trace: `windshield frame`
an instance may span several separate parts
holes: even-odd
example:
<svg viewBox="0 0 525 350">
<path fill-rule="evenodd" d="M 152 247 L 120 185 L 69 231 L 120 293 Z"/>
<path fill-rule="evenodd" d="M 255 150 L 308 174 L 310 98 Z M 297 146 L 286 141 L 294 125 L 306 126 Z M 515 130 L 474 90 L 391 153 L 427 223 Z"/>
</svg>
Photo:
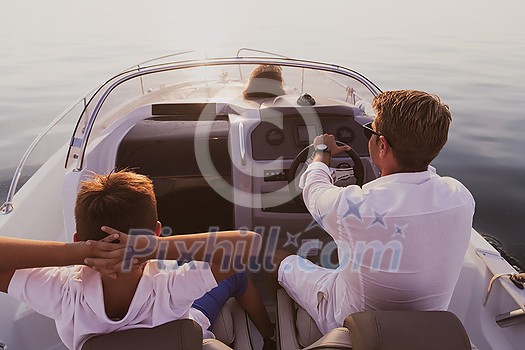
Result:
<svg viewBox="0 0 525 350">
<path fill-rule="evenodd" d="M 337 65 L 313 61 L 279 57 L 231 57 L 229 58 L 215 58 L 199 60 L 187 60 L 144 66 L 138 65 L 135 69 L 130 69 L 119 74 L 110 79 L 98 89 L 87 104 L 78 121 L 72 136 L 66 160 L 66 168 L 69 164 L 70 156 L 73 147 L 77 147 L 79 151 L 75 157 L 76 161 L 75 171 L 81 171 L 83 168 L 86 149 L 95 123 L 100 111 L 110 95 L 117 87 L 130 80 L 143 77 L 152 74 L 192 68 L 220 66 L 239 65 L 239 70 L 242 65 L 258 65 L 262 64 L 271 65 L 278 65 L 282 67 L 302 68 L 334 73 L 349 77 L 357 81 L 367 88 L 374 97 L 382 91 L 372 82 L 363 75 L 353 70 Z M 81 124 L 82 118 L 88 109 L 94 106 L 90 116 L 83 128 L 82 137 L 76 137 L 77 132 Z"/>
<path fill-rule="evenodd" d="M 201 53 L 193 51 L 185 51 L 167 55 L 140 63 L 114 76 L 76 102 L 73 107 L 67 110 L 54 121 L 37 137 L 26 151 L 17 168 L 11 182 L 6 200 L 0 208 L 1 214 L 9 214 L 13 209 L 12 201 L 16 191 L 21 173 L 29 156 L 40 141 L 58 122 L 73 112 L 73 108 L 82 104 L 84 106 L 78 118 L 70 140 L 65 161 L 66 169 L 75 162 L 74 171 L 81 171 L 84 166 L 85 155 L 95 123 L 104 104 L 115 90 L 124 83 L 137 78 L 143 83 L 142 77 L 158 73 L 202 67 L 229 66 L 238 65 L 241 79 L 243 79 L 241 67 L 251 65 L 278 65 L 282 67 L 287 67 L 312 70 L 322 72 L 333 73 L 353 79 L 362 84 L 374 97 L 382 92 L 375 84 L 363 75 L 351 69 L 342 66 L 315 61 L 290 58 L 275 54 L 251 49 L 240 49 L 235 57 L 209 58 Z M 261 54 L 267 54 L 270 56 L 239 56 L 240 52 L 245 50 Z M 354 91 L 348 91 L 349 95 Z"/>
</svg>

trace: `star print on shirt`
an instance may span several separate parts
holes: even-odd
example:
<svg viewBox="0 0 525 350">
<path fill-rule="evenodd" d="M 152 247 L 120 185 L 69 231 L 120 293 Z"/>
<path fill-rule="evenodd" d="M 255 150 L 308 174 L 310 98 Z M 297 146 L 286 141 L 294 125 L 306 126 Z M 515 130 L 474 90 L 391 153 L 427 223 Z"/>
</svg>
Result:
<svg viewBox="0 0 525 350">
<path fill-rule="evenodd" d="M 374 219 L 368 227 L 370 227 L 376 224 L 378 224 L 386 228 L 385 219 L 385 217 L 388 212 L 380 213 L 374 210 L 373 211 L 374 215 Z"/>
<path fill-rule="evenodd" d="M 294 235 L 289 232 L 287 232 L 287 240 L 283 247 L 287 247 L 288 245 L 292 245 L 297 248 L 299 246 L 298 241 L 298 239 L 302 232 L 300 232 Z"/>
<path fill-rule="evenodd" d="M 403 238 L 405 238 L 405 234 L 404 231 L 408 225 L 401 226 L 395 225 L 395 231 L 393 235 L 393 237 L 395 237 L 399 236 Z"/>
<path fill-rule="evenodd" d="M 348 216 L 352 215 L 359 219 L 361 221 L 362 221 L 362 217 L 361 215 L 360 208 L 362 205 L 364 201 L 356 202 L 358 203 L 351 201 L 353 200 L 348 199 L 347 202 L 348 206 L 347 210 L 344 215 L 344 217 L 348 217 Z"/>
<path fill-rule="evenodd" d="M 323 225 L 324 221 L 325 218 L 327 214 L 322 215 L 312 214 L 313 219 L 307 227 L 305 228 L 304 232 L 306 232 L 316 227 L 318 227 L 322 229 L 324 229 Z"/>
</svg>

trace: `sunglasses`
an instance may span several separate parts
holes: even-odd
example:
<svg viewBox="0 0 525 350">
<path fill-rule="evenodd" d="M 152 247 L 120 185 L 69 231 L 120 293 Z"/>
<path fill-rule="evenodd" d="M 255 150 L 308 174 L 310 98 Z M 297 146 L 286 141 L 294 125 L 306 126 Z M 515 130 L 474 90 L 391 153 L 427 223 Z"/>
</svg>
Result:
<svg viewBox="0 0 525 350">
<path fill-rule="evenodd" d="M 373 122 L 370 122 L 363 125 L 362 124 L 364 134 L 368 141 L 369 140 L 370 140 L 373 135 L 381 136 L 385 137 L 385 138 L 390 146 L 391 148 L 392 146 L 392 145 L 384 135 L 380 133 L 373 130 L 372 126 Z"/>
</svg>

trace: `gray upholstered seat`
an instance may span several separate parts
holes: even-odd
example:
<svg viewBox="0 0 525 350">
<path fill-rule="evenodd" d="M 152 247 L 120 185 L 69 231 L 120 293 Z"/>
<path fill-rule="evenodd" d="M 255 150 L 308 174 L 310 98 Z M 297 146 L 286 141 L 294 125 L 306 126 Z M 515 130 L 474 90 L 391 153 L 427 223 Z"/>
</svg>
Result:
<svg viewBox="0 0 525 350">
<path fill-rule="evenodd" d="M 213 326 L 212 331 L 218 340 L 236 350 L 253 350 L 252 337 L 250 328 L 248 318 L 245 312 L 237 303 L 234 298 L 230 298 L 215 321 Z"/>
<path fill-rule="evenodd" d="M 353 314 L 345 319 L 344 326 L 349 329 L 351 336 L 354 350 L 399 350 L 414 349 L 437 350 L 471 350 L 471 344 L 468 336 L 460 320 L 452 313 L 448 311 L 366 311 Z"/>
<path fill-rule="evenodd" d="M 193 321 L 188 319 L 181 319 L 151 328 L 141 328 L 131 329 L 100 335 L 92 337 L 83 345 L 82 350 L 92 350 L 135 349 L 139 350 L 155 348 L 157 350 L 198 350 L 202 349 L 203 343 L 201 327 Z"/>
<path fill-rule="evenodd" d="M 313 319 L 288 296 L 284 289 L 277 290 L 277 316 L 278 338 L 280 348 L 284 350 L 293 350 L 306 349 L 310 350 L 325 349 L 346 349 L 352 349 L 350 335 L 347 329 L 343 327 L 335 329 L 323 336 L 317 327 Z"/>
<path fill-rule="evenodd" d="M 464 350 L 476 349 L 470 342 L 467 334 L 461 322 L 453 313 L 445 311 L 371 311 L 359 312 L 347 317 L 343 326 L 332 330 L 322 337 L 313 319 L 289 297 L 285 291 L 281 289 L 277 294 L 277 314 L 279 341 L 281 349 L 292 350 L 348 349 L 359 350 L 397 350 L 416 349 L 435 350 L 439 349 Z"/>
<path fill-rule="evenodd" d="M 154 343 L 155 350 L 176 350 L 180 349 L 189 350 L 197 349 L 212 350 L 226 350 L 239 349 L 252 350 L 251 337 L 246 314 L 232 297 L 221 310 L 212 330 L 217 339 L 203 339 L 201 327 L 192 320 L 184 319 L 173 321 L 156 327 L 131 329 L 92 337 L 83 345 L 82 350 L 134 349 L 150 349 Z"/>
</svg>

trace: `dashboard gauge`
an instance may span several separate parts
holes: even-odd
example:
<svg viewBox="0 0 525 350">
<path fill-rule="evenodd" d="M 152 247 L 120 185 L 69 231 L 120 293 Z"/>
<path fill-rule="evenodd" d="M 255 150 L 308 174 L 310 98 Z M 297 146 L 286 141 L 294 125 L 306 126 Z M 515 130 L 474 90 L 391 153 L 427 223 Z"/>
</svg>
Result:
<svg viewBox="0 0 525 350">
<path fill-rule="evenodd" d="M 284 140 L 284 134 L 282 130 L 273 128 L 266 133 L 266 140 L 268 144 L 275 146 L 280 145 Z"/>
<path fill-rule="evenodd" d="M 336 139 L 349 145 L 354 141 L 355 135 L 354 131 L 351 128 L 347 127 L 342 127 L 337 130 L 336 135 Z"/>
</svg>

